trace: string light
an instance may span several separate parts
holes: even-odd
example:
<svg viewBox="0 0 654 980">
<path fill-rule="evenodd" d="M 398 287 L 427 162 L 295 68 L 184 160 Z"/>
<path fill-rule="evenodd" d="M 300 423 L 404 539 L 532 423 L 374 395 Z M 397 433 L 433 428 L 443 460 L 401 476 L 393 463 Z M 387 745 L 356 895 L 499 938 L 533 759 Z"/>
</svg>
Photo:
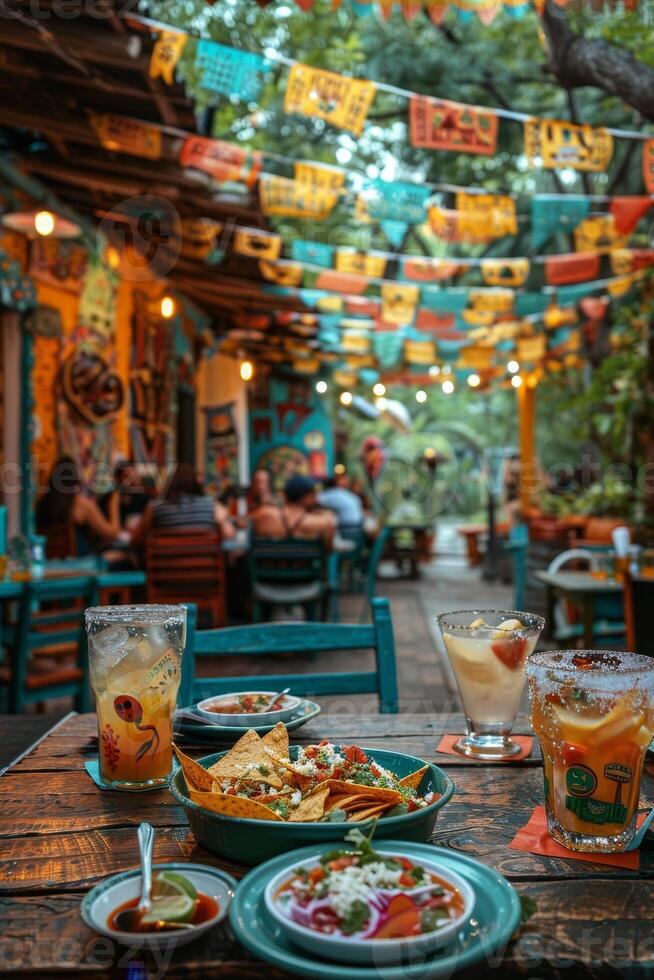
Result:
<svg viewBox="0 0 654 980">
<path fill-rule="evenodd" d="M 427 394 L 424 390 L 420 389 L 416 391 L 415 396 L 416 401 L 420 403 L 424 403 L 427 399 Z"/>
<path fill-rule="evenodd" d="M 253 378 L 254 372 L 254 368 L 252 362 L 248 360 L 243 360 L 240 365 L 240 375 L 241 379 L 245 382 L 249 382 Z"/>
<path fill-rule="evenodd" d="M 112 270 L 116 270 L 119 268 L 121 261 L 121 256 L 119 250 L 114 246 L 108 246 L 105 255 L 105 260 L 107 264 Z"/>
<path fill-rule="evenodd" d="M 444 365 L 441 370 L 443 375 L 451 375 L 452 371 L 452 369 L 450 365 Z"/>
<path fill-rule="evenodd" d="M 339 463 L 334 466 L 334 474 L 337 475 L 343 475 L 345 472 L 345 465 L 341 463 Z"/>
<path fill-rule="evenodd" d="M 429 367 L 429 374 L 431 377 L 435 377 L 439 375 L 441 371 L 441 369 L 439 365 L 433 365 Z"/>
<path fill-rule="evenodd" d="M 387 401 L 385 397 L 381 396 L 381 397 L 377 398 L 375 404 L 378 410 L 382 412 L 386 409 L 387 405 Z"/>
<path fill-rule="evenodd" d="M 176 304 L 174 298 L 169 295 L 162 296 L 160 307 L 161 316 L 165 319 L 169 319 L 174 316 L 176 309 Z"/>
<path fill-rule="evenodd" d="M 507 365 L 507 371 L 512 374 L 516 374 L 519 370 L 520 366 L 518 360 L 510 360 Z"/>
<path fill-rule="evenodd" d="M 381 397 L 386 394 L 386 388 L 384 384 L 378 381 L 373 387 L 373 394 L 376 396 Z"/>
<path fill-rule="evenodd" d="M 479 386 L 481 382 L 480 376 L 475 373 L 471 373 L 467 378 L 467 382 L 470 387 L 474 388 Z"/>
<path fill-rule="evenodd" d="M 317 393 L 321 394 L 325 394 L 328 389 L 328 384 L 323 380 L 321 380 L 316 383 L 315 389 Z"/>
<path fill-rule="evenodd" d="M 450 394 L 454 392 L 454 383 L 450 380 L 445 380 L 442 385 L 442 390 L 444 394 Z"/>
<path fill-rule="evenodd" d="M 340 401 L 342 405 L 347 406 L 351 405 L 352 401 L 352 396 L 351 392 L 347 391 L 343 391 L 340 396 Z"/>
<path fill-rule="evenodd" d="M 38 235 L 45 237 L 51 235 L 55 228 L 55 218 L 51 211 L 43 210 L 37 212 L 34 216 L 34 228 Z"/>
<path fill-rule="evenodd" d="M 511 383 L 513 387 L 517 389 L 521 387 L 523 383 L 523 380 L 521 376 L 517 374 L 514 374 L 511 379 Z"/>
</svg>

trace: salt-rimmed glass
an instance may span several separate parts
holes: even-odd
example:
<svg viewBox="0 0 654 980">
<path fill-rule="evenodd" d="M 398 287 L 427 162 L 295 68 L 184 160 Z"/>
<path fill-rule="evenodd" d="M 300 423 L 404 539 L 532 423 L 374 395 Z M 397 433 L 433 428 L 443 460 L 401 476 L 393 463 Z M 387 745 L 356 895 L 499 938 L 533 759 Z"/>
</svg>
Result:
<svg viewBox="0 0 654 980">
<path fill-rule="evenodd" d="M 525 683 L 525 662 L 534 649 L 544 625 L 542 617 L 528 612 L 468 609 L 440 614 L 437 619 L 449 661 L 456 679 L 467 723 L 467 733 L 454 747 L 467 756 L 489 760 L 508 759 L 520 753 L 520 746 L 509 737 L 518 712 Z"/>
<path fill-rule="evenodd" d="M 137 790 L 166 783 L 172 767 L 173 714 L 181 677 L 181 664 L 186 632 L 186 607 L 174 605 L 127 605 L 90 608 L 85 613 L 88 642 L 91 685 L 95 694 L 98 726 L 100 777 L 104 783 L 118 789 Z"/>
<path fill-rule="evenodd" d="M 654 733 L 654 659 L 626 652 L 564 650 L 533 654 L 527 665 L 532 711 L 532 725 L 539 738 L 544 762 L 544 782 L 548 829 L 554 839 L 573 851 L 612 853 L 626 850 L 635 834 L 642 769 L 645 753 Z"/>
</svg>

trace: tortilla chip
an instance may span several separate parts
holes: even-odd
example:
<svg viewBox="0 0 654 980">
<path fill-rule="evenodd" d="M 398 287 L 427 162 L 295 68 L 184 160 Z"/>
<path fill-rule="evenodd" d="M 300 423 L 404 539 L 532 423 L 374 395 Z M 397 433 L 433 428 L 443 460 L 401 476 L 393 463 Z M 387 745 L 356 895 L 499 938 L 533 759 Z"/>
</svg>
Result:
<svg viewBox="0 0 654 980">
<path fill-rule="evenodd" d="M 283 817 L 269 807 L 256 801 L 234 795 L 214 792 L 207 793 L 190 790 L 189 794 L 192 801 L 207 810 L 222 815 L 250 819 L 277 821 L 283 821 Z"/>
<path fill-rule="evenodd" d="M 189 790 L 196 790 L 210 792 L 213 788 L 215 781 L 210 772 L 199 763 L 185 754 L 173 743 L 173 749 L 182 769 Z"/>
<path fill-rule="evenodd" d="M 400 785 L 416 790 L 418 789 L 426 772 L 428 771 L 429 765 L 425 765 L 418 770 L 406 776 L 399 780 Z"/>
<path fill-rule="evenodd" d="M 262 737 L 261 741 L 264 748 L 272 753 L 274 757 L 289 758 L 290 749 L 288 732 L 283 722 L 278 722 L 272 730 Z"/>
<path fill-rule="evenodd" d="M 360 796 L 366 796 L 380 802 L 389 802 L 398 803 L 402 801 L 402 796 L 400 792 L 395 790 L 385 788 L 359 784 L 342 780 L 331 779 L 326 781 L 325 785 L 329 785 L 332 794 L 346 794 Z"/>
<path fill-rule="evenodd" d="M 278 769 L 282 769 L 287 773 L 291 774 L 295 785 L 302 790 L 308 789 L 313 783 L 313 778 L 302 773 L 297 770 L 292 763 L 285 758 L 281 758 L 274 755 L 271 750 L 267 750 L 269 758 Z M 325 785 L 327 781 L 325 783 L 320 785 Z"/>
<path fill-rule="evenodd" d="M 245 778 L 257 782 L 261 782 L 278 789 L 282 787 L 283 783 L 280 777 L 271 766 L 271 758 L 262 745 L 262 741 L 256 732 L 248 730 L 231 749 L 228 753 L 210 767 L 209 771 L 217 782 L 221 782 L 226 779 L 241 779 Z M 254 774 L 248 766 L 262 766 L 268 771 L 267 775 L 258 773 Z"/>
<path fill-rule="evenodd" d="M 390 808 L 387 804 L 382 804 L 357 811 L 348 815 L 347 822 L 360 822 L 380 816 Z"/>
<path fill-rule="evenodd" d="M 329 793 L 328 788 L 323 788 L 319 791 L 302 799 L 297 808 L 290 810 L 288 820 L 290 822 L 297 822 L 318 821 L 324 816 L 325 808 L 325 802 Z"/>
</svg>

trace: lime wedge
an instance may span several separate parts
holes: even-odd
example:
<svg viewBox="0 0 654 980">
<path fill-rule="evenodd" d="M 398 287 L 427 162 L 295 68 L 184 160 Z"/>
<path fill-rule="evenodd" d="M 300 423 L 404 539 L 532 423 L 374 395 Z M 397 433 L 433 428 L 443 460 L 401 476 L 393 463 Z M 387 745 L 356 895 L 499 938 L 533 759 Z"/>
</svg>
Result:
<svg viewBox="0 0 654 980">
<path fill-rule="evenodd" d="M 162 920 L 168 922 L 189 922 L 194 917 L 198 901 L 185 894 L 170 894 L 153 898 L 151 908 L 148 912 L 144 914 L 141 920 L 142 924 L 149 924 Z"/>
<path fill-rule="evenodd" d="M 151 892 L 153 900 L 162 896 L 185 895 L 193 900 L 197 900 L 197 890 L 191 881 L 186 877 L 179 873 L 171 871 L 162 871 L 155 875 Z"/>
</svg>

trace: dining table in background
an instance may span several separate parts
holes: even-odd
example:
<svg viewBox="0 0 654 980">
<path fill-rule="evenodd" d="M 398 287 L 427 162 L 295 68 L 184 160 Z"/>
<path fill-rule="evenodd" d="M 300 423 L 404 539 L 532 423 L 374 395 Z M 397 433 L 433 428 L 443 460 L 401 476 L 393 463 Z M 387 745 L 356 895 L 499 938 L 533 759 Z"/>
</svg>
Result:
<svg viewBox="0 0 654 980">
<path fill-rule="evenodd" d="M 597 603 L 602 599 L 622 594 L 624 590 L 622 582 L 609 578 L 597 578 L 589 571 L 578 571 L 562 570 L 557 572 L 535 571 L 533 576 L 545 586 L 546 594 L 546 609 L 545 616 L 547 628 L 551 629 L 554 622 L 554 606 L 557 597 L 567 600 L 580 608 L 583 630 L 582 642 L 583 649 L 592 649 L 595 645 L 595 625 Z"/>
<path fill-rule="evenodd" d="M 654 965 L 654 946 L 651 941 L 651 904 L 654 891 L 654 846 L 647 840 L 641 848 L 640 869 L 634 872 L 595 862 L 551 858 L 510 849 L 508 845 L 543 798 L 542 768 L 537 748 L 524 762 L 490 765 L 435 752 L 442 735 L 462 732 L 463 716 L 451 714 L 350 717 L 325 712 L 293 735 L 293 743 L 306 744 L 323 739 L 400 751 L 432 761 L 445 768 L 456 784 L 454 798 L 439 812 L 432 843 L 476 858 L 504 875 L 528 902 L 531 914 L 501 960 L 492 960 L 487 975 L 503 978 L 591 978 L 645 975 Z M 167 790 L 131 794 L 99 790 L 84 771 L 84 763 L 97 753 L 96 718 L 91 714 L 68 716 L 0 777 L 0 974 L 96 977 L 128 976 L 129 954 L 117 949 L 118 973 L 107 941 L 86 928 L 79 915 L 80 899 L 91 886 L 111 874 L 138 866 L 136 827 L 144 819 L 156 827 L 155 861 L 190 861 L 221 867 L 239 878 L 247 869 L 213 855 L 195 843 L 183 811 Z M 165 973 L 165 978 L 204 978 L 218 974 L 222 980 L 282 980 L 290 975 L 252 957 L 243 950 L 223 924 L 192 945 L 176 950 Z M 197 757 L 215 752 L 217 747 L 184 742 L 186 751 Z M 0 740 L 12 729 L 13 717 L 0 717 Z M 516 723 L 516 734 L 531 733 L 525 717 Z M 481 964 L 460 975 L 471 979 L 481 976 Z"/>
</svg>

